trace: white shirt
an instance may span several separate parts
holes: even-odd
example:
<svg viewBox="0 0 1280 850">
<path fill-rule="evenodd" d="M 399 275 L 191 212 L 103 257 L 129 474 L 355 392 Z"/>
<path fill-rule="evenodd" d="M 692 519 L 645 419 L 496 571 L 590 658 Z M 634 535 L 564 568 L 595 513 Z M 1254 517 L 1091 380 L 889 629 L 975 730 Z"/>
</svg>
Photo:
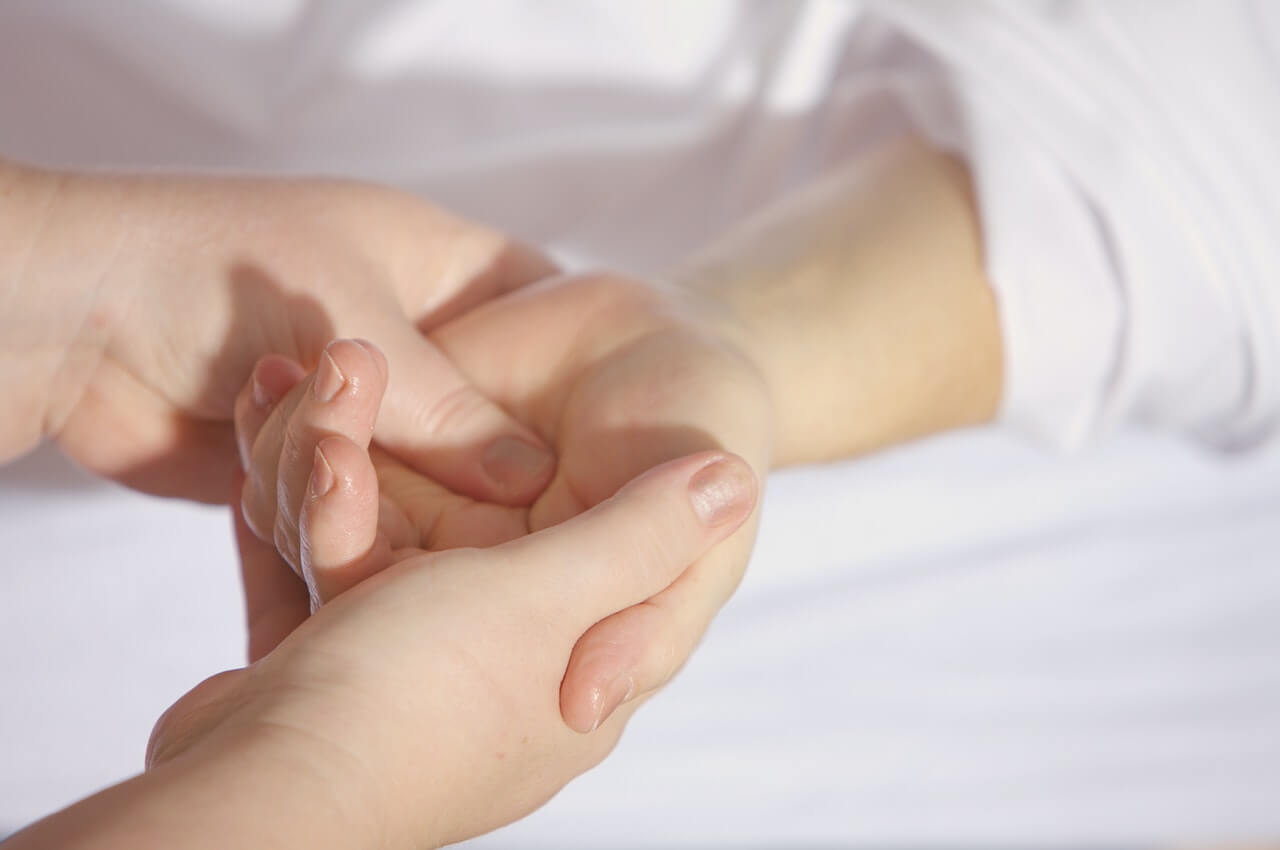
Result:
<svg viewBox="0 0 1280 850">
<path fill-rule="evenodd" d="M 1255 441 L 1275 425 L 1277 393 L 1275 249 L 1265 230 L 1276 218 L 1276 12 L 1265 3 L 879 3 L 866 18 L 845 2 L 495 2 L 491 0 L 344 4 L 283 0 L 138 0 L 130 5 L 10 0 L 0 22 L 0 152 L 50 164 L 334 173 L 393 182 L 554 249 L 563 259 L 655 275 L 743 216 L 890 134 L 912 126 L 966 155 L 973 167 L 1008 353 L 1005 419 L 1019 429 L 1067 445 L 1137 421 L 1231 445 Z M 1267 835 L 1280 830 L 1280 569 L 1280 453 L 1211 459 L 1174 440 L 1127 432 L 1076 458 L 1048 457 L 993 429 L 948 437 L 857 463 L 783 473 L 772 481 L 758 551 L 743 587 L 680 679 L 636 717 L 618 753 L 535 816 L 478 845 L 580 847 L 754 843 L 1102 840 L 1150 843 Z M 208 673 L 239 663 L 242 643 L 233 558 L 222 514 L 85 483 L 46 452 L 0 473 L 0 667 L 18 697 L 0 701 L 0 823 L 15 826 L 138 768 L 149 722 L 175 697 Z"/>
<path fill-rule="evenodd" d="M 1280 205 L 1280 6 L 1261 0 L 1237 2 L 1017 2 L 982 0 L 967 3 L 891 2 L 877 4 L 883 16 L 939 63 L 932 79 L 949 96 L 947 115 L 928 102 L 916 105 L 922 123 L 970 158 L 980 198 L 988 269 L 1001 306 L 1008 365 L 1004 411 L 1007 421 L 1061 443 L 1077 443 L 1099 429 L 1134 421 L 1194 434 L 1220 446 L 1250 444 L 1269 435 L 1280 421 L 1280 240 L 1274 236 Z"/>
</svg>

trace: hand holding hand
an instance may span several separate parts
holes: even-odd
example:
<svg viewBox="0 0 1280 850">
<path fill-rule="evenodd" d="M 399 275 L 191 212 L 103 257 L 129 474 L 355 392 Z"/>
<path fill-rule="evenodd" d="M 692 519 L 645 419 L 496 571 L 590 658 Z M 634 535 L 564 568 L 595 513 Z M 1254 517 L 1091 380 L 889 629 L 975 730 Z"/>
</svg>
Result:
<svg viewBox="0 0 1280 850">
<path fill-rule="evenodd" d="M 727 449 L 746 457 L 759 478 L 767 471 L 772 433 L 772 410 L 768 394 L 751 363 L 713 331 L 701 305 L 678 294 L 618 277 L 598 275 L 550 280 L 479 307 L 436 331 L 431 338 L 472 382 L 556 448 L 557 472 L 545 492 L 526 509 L 473 500 L 409 469 L 390 453 L 372 449 L 382 499 L 367 497 L 370 510 L 380 511 L 381 536 L 348 536 L 351 548 L 342 560 L 317 570 L 299 536 L 314 448 L 330 433 L 367 447 L 383 368 L 367 347 L 344 341 L 328 349 L 347 378 L 344 393 L 321 403 L 313 389 L 320 376 L 306 379 L 266 418 L 243 395 L 237 410 L 241 436 L 252 462 L 244 503 L 245 515 L 265 539 L 274 539 L 321 602 L 380 568 L 391 550 L 407 546 L 433 550 L 491 545 L 555 525 L 607 499 L 629 479 L 669 459 L 700 450 Z M 621 703 L 653 692 L 672 677 L 740 580 L 750 552 L 755 519 L 697 563 L 678 582 L 644 602 L 591 625 L 576 646 L 563 681 L 562 707 L 566 721 L 581 732 L 593 728 Z M 253 639 L 254 653 L 264 652 L 306 612 L 306 602 L 281 582 L 251 596 L 252 616 L 261 626 Z M 360 490 L 372 493 L 372 482 L 360 481 Z"/>
<path fill-rule="evenodd" d="M 206 761 L 240 751 L 263 759 L 265 774 L 245 774 L 239 782 L 267 788 L 281 772 L 280 785 L 256 802 L 264 820 L 277 817 L 285 829 L 342 819 L 323 846 L 371 846 L 370 836 L 381 836 L 386 847 L 438 846 L 495 828 L 533 811 L 568 781 L 603 758 L 616 742 L 629 711 L 621 712 L 591 735 L 578 735 L 562 723 L 557 696 L 564 667 L 579 636 L 593 624 L 659 594 L 716 544 L 732 534 L 754 509 L 757 482 L 743 461 L 725 453 L 706 452 L 657 466 L 577 518 L 493 548 L 395 554 L 396 563 L 325 605 L 260 662 L 207 680 L 180 700 L 157 724 L 147 758 L 156 783 L 191 772 Z M 342 436 L 327 436 L 303 506 L 302 541 L 313 572 L 339 568 L 376 533 L 376 502 L 366 499 L 374 474 L 364 449 Z M 238 523 L 237 531 L 250 574 L 286 570 L 275 552 Z M 274 833 L 260 824 L 253 838 L 264 845 Z M 309 786 L 295 801 L 290 791 L 301 776 Z M 312 780 L 334 805 L 317 805 Z M 293 801 L 308 806 L 308 816 L 291 817 Z"/>
</svg>

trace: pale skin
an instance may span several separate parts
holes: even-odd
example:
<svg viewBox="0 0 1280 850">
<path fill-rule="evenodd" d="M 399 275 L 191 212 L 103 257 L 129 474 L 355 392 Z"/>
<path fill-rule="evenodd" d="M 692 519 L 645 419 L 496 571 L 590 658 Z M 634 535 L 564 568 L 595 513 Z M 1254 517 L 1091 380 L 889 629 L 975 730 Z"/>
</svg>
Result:
<svg viewBox="0 0 1280 850">
<path fill-rule="evenodd" d="M 555 460 L 533 433 L 476 392 L 417 331 L 556 270 L 540 252 L 398 192 L 354 183 L 70 174 L 24 168 L 0 161 L 0 329 L 0 370 L 15 413 L 0 423 L 0 461 L 15 458 L 46 437 L 88 469 L 144 491 L 214 502 L 226 501 L 235 464 L 232 402 L 257 358 L 276 352 L 313 366 L 325 344 L 336 335 L 376 336 L 392 361 L 413 363 L 393 382 L 377 436 L 404 459 L 462 492 L 508 504 L 526 504 L 546 485 Z"/>
<path fill-rule="evenodd" d="M 441 553 L 401 553 L 401 561 L 324 607 L 254 666 L 221 674 L 201 684 L 170 709 L 153 732 L 146 773 L 41 822 L 12 839 L 15 848 L 261 847 L 412 848 L 444 845 L 494 828 L 528 813 L 609 752 L 623 729 L 624 713 L 589 736 L 570 731 L 561 720 L 556 695 L 565 664 L 579 635 L 596 620 L 641 601 L 677 579 L 688 564 L 743 523 L 755 504 L 756 486 L 749 466 L 725 453 L 703 453 L 654 468 L 595 509 L 553 528 L 486 550 L 462 549 Z M 338 556 L 352 505 L 348 489 L 336 486 L 308 500 L 308 544 L 321 564 Z M 240 526 L 247 559 L 276 557 Z M 359 450 L 329 445 L 339 469 L 359 459 Z"/>
<path fill-rule="evenodd" d="M 243 385 L 255 360 L 268 353 L 241 394 L 218 394 L 218 416 L 236 417 L 249 481 L 243 492 L 248 526 L 240 533 L 258 662 L 224 688 L 237 695 L 317 672 L 301 661 L 333 622 L 350 618 L 423 559 L 459 558 L 469 572 L 490 560 L 470 549 L 400 558 L 405 550 L 496 544 L 494 564 L 528 540 L 562 539 L 591 521 L 625 482 L 672 458 L 727 450 L 743 457 L 751 481 L 778 465 L 846 457 L 914 437 L 987 421 L 996 413 L 1001 383 L 1000 337 L 994 299 L 983 275 L 977 222 L 966 172 L 954 159 L 906 138 L 886 146 L 719 242 L 657 287 L 601 274 L 492 286 L 484 295 L 520 290 L 442 315 L 428 334 L 443 362 L 500 411 L 501 426 L 554 451 L 557 464 L 526 498 L 501 498 L 451 482 L 428 462 L 433 455 L 383 441 L 392 398 L 401 392 L 397 356 L 376 333 L 338 328 L 306 354 L 279 345 L 238 364 Z M 259 813 L 250 799 L 218 797 L 218 806 L 238 806 L 236 818 L 212 818 L 208 806 L 241 760 L 277 783 L 311 759 L 354 758 L 360 769 L 318 769 L 334 786 L 297 788 L 297 812 L 308 794 L 341 793 L 342 833 L 379 846 L 425 846 L 474 834 L 527 812 L 607 749 L 635 704 L 671 677 L 742 576 L 756 519 L 751 507 L 709 549 L 705 545 L 648 592 L 616 607 L 585 605 L 572 639 L 558 635 L 554 661 L 527 659 L 545 678 L 527 684 L 545 720 L 548 706 L 572 755 L 545 788 L 512 784 L 509 800 L 485 817 L 432 796 L 475 785 L 502 798 L 504 786 L 469 776 L 467 762 L 433 761 L 441 776 L 407 776 L 397 745 L 348 732 L 365 718 L 382 732 L 394 728 L 363 702 L 302 700 L 287 716 L 316 736 L 303 744 L 285 735 L 262 746 L 236 722 L 220 722 L 180 755 L 153 769 L 173 778 L 162 783 L 146 775 L 110 791 L 110 805 L 82 804 L 45 822 L 90 846 L 137 846 L 149 833 L 130 833 L 131 844 L 92 843 L 112 811 L 157 811 L 155 846 L 193 846 L 191 834 L 251 829 L 260 815 L 263 837 L 293 817 L 287 804 Z M 79 368 L 45 366 L 53 392 L 26 405 L 37 421 L 10 425 L 10 454 L 75 417 L 73 375 L 96 374 L 92 351 L 111 351 L 112 313 L 103 323 L 51 322 L 45 363 L 85 363 Z M 492 646 L 487 613 L 498 603 L 474 590 L 456 608 L 479 647 Z M 379 776 L 413 779 L 417 817 L 407 816 Z M 348 508 L 329 517 L 330 543 L 312 524 L 317 503 L 344 497 Z M 410 687 L 402 672 L 388 672 L 371 649 L 368 659 L 343 652 L 344 663 L 381 670 L 401 688 Z M 185 709 L 228 702 L 207 688 L 184 697 Z M 167 792 L 194 795 L 199 805 L 164 806 Z M 415 671 L 429 678 L 438 659 L 423 658 Z M 0 367 L 18 376 L 19 348 Z M 219 846 L 235 846 L 248 831 L 220 837 Z M 349 340 L 324 345 L 342 334 L 374 340 L 369 346 Z M 422 646 L 413 625 L 398 638 Z M 21 305 L 29 283 L 6 294 Z M 328 603 L 309 619 L 311 600 Z M 279 544 L 280 556 L 255 535 Z"/>
</svg>

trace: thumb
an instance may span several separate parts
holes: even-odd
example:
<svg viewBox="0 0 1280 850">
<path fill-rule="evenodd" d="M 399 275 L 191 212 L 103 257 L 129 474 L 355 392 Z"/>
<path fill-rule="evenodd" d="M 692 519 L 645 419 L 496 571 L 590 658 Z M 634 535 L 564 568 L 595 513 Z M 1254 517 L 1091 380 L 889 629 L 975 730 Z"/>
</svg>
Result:
<svg viewBox="0 0 1280 850">
<path fill-rule="evenodd" d="M 504 505 L 527 505 L 542 492 L 554 471 L 555 459 L 540 436 L 511 416 L 470 383 L 433 343 L 407 323 L 395 323 L 380 330 L 376 336 L 390 364 L 390 380 L 374 433 L 377 442 L 416 469 L 460 494 Z"/>
<path fill-rule="evenodd" d="M 513 571 L 532 607 L 577 636 L 604 617 L 647 599 L 666 588 L 709 549 L 733 533 L 752 512 L 759 492 L 755 474 L 747 463 L 735 455 L 722 452 L 703 452 L 657 466 L 623 487 L 618 493 L 586 512 L 560 524 L 500 546 L 503 557 L 488 561 L 492 568 Z"/>
</svg>

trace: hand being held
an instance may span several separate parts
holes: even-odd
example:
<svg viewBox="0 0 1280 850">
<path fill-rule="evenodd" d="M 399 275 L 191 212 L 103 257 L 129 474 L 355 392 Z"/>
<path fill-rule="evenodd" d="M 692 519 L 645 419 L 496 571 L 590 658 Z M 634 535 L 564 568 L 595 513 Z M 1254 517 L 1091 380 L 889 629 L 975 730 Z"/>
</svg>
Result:
<svg viewBox="0 0 1280 850">
<path fill-rule="evenodd" d="M 481 306 L 440 328 L 430 336 L 465 377 L 556 449 L 556 474 L 542 495 L 526 509 L 473 500 L 413 471 L 374 442 L 371 465 L 356 478 L 336 478 L 336 486 L 362 493 L 364 509 L 378 514 L 378 535 L 346 535 L 343 556 L 318 564 L 298 533 L 305 521 L 306 487 L 314 463 L 333 466 L 326 435 L 339 435 L 362 449 L 368 445 L 385 366 L 372 346 L 343 340 L 327 349 L 342 376 L 342 390 L 324 402 L 312 387 L 330 381 L 328 364 L 297 386 L 274 411 L 264 412 L 242 393 L 237 420 L 250 472 L 244 500 L 245 515 L 264 538 L 275 542 L 321 603 L 389 563 L 391 553 L 406 546 L 430 550 L 492 545 L 558 524 L 611 497 L 627 481 L 667 460 L 703 450 L 730 450 L 746 458 L 758 478 L 767 471 L 773 424 L 769 396 L 753 364 L 712 330 L 699 305 L 685 296 L 619 277 L 596 275 L 549 280 Z M 741 530 L 700 559 L 670 587 L 585 629 L 566 666 L 560 702 L 566 723 L 581 732 L 594 728 L 621 704 L 652 693 L 674 675 L 741 578 L 754 536 L 754 514 Z M 280 579 L 249 595 L 258 627 L 252 638 L 254 655 L 265 652 L 307 613 L 306 593 Z M 282 369 L 281 364 L 267 362 L 258 369 Z"/>
</svg>

